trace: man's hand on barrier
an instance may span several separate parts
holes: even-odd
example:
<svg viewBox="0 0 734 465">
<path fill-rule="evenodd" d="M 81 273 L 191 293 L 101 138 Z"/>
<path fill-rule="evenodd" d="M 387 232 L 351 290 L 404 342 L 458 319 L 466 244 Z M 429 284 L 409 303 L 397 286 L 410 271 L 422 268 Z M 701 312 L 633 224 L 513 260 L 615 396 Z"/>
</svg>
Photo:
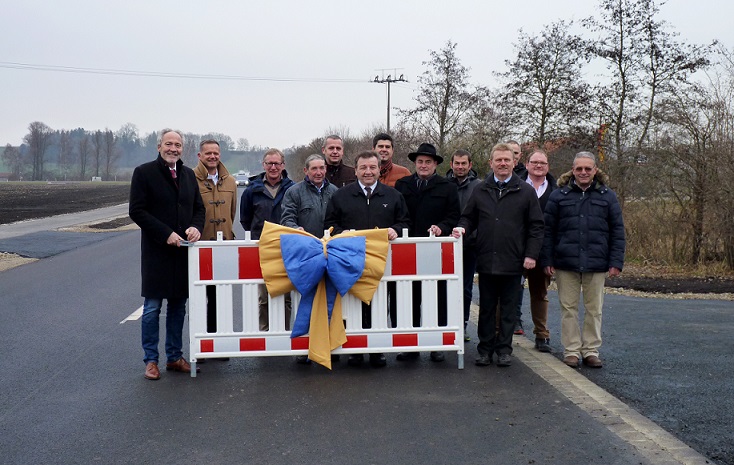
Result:
<svg viewBox="0 0 734 465">
<path fill-rule="evenodd" d="M 183 240 L 177 233 L 173 232 L 169 235 L 169 236 L 166 242 L 169 245 L 178 246 L 176 247 L 180 246 L 180 242 Z"/>
<path fill-rule="evenodd" d="M 197 228 L 192 226 L 187 229 L 186 228 L 187 240 L 190 242 L 195 242 L 199 240 L 201 236 L 200 232 Z"/>
<path fill-rule="evenodd" d="M 398 236 L 397 232 L 392 228 L 388 228 L 388 240 L 393 240 L 397 238 Z"/>
<path fill-rule="evenodd" d="M 452 231 L 451 236 L 455 238 L 459 238 L 465 233 L 465 229 L 462 227 L 454 227 Z"/>
</svg>

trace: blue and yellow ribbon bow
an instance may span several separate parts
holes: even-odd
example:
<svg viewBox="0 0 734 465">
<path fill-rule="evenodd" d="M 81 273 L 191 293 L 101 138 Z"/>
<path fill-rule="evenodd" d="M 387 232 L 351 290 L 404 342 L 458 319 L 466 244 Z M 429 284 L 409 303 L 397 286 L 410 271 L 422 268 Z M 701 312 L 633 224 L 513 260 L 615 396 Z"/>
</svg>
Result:
<svg viewBox="0 0 734 465">
<path fill-rule="evenodd" d="M 269 294 L 278 296 L 296 289 L 302 295 L 291 337 L 296 337 L 309 333 L 309 358 L 331 370 L 330 352 L 347 342 L 341 307 L 341 297 L 348 292 L 369 305 L 384 273 L 389 245 L 386 229 L 365 230 L 344 232 L 337 237 L 320 239 L 306 232 L 266 222 L 259 241 L 260 266 Z"/>
</svg>

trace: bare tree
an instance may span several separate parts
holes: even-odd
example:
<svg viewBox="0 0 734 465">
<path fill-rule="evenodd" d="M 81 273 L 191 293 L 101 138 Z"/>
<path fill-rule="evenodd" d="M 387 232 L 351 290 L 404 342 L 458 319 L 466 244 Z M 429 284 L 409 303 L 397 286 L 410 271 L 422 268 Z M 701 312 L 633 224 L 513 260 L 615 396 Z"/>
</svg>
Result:
<svg viewBox="0 0 734 465">
<path fill-rule="evenodd" d="M 110 130 L 106 128 L 103 134 L 103 152 L 105 167 L 104 176 L 105 180 L 111 180 L 114 166 L 119 156 L 119 152 L 116 146 L 116 139 L 114 133 Z"/>
<path fill-rule="evenodd" d="M 15 147 L 8 143 L 5 147 L 2 156 L 3 160 L 6 165 L 11 171 L 11 175 L 13 180 L 19 180 L 21 176 L 21 171 L 24 161 L 20 151 Z"/>
<path fill-rule="evenodd" d="M 44 167 L 46 152 L 50 144 L 51 140 L 52 129 L 44 123 L 36 121 L 29 124 L 29 132 L 24 139 L 29 147 L 33 167 L 32 172 L 32 180 L 39 180 L 43 179 L 44 173 Z"/>
<path fill-rule="evenodd" d="M 60 170 L 63 174 L 65 180 L 67 175 L 71 172 L 75 156 L 73 143 L 71 135 L 69 131 L 63 130 L 59 132 L 59 148 L 58 165 Z"/>
<path fill-rule="evenodd" d="M 451 138 L 463 135 L 467 130 L 467 117 L 471 108 L 476 102 L 476 91 L 469 83 L 469 69 L 462 65 L 456 54 L 456 43 L 448 41 L 441 51 L 430 51 L 430 60 L 422 63 L 428 68 L 418 79 L 419 87 L 418 93 L 414 99 L 417 104 L 415 108 L 408 110 L 399 110 L 400 124 L 404 127 L 412 127 L 414 133 L 420 134 L 435 145 L 440 153 L 446 152 L 448 142 Z"/>
<path fill-rule="evenodd" d="M 543 28 L 541 33 L 535 36 L 530 36 L 520 31 L 519 41 L 514 45 L 517 55 L 512 61 L 506 60 L 507 72 L 497 74 L 506 82 L 503 89 L 503 101 L 512 108 L 516 124 L 525 136 L 541 146 L 546 140 L 566 137 L 580 127 L 586 126 L 590 118 L 590 90 L 588 84 L 582 80 L 581 69 L 585 61 L 583 57 L 583 41 L 569 32 L 572 23 L 560 21 Z"/>
<path fill-rule="evenodd" d="M 94 176 L 99 177 L 102 164 L 103 160 L 104 140 L 104 136 L 102 130 L 96 130 L 92 136 L 92 152 L 94 164 Z"/>
<path fill-rule="evenodd" d="M 655 18 L 660 10 L 656 0 L 600 0 L 600 18 L 588 18 L 583 22 L 590 30 L 601 34 L 600 38 L 590 43 L 588 49 L 592 55 L 605 62 L 612 75 L 610 83 L 603 83 L 597 87 L 597 99 L 602 123 L 608 124 L 611 136 L 604 141 L 608 153 L 614 157 L 614 163 L 608 166 L 613 175 L 622 204 L 628 193 L 627 184 L 632 178 L 631 168 L 645 157 L 644 152 L 657 103 L 677 84 L 685 81 L 688 75 L 708 64 L 707 54 L 710 47 L 692 46 L 675 41 L 673 33 L 668 32 L 666 23 Z"/>
<path fill-rule="evenodd" d="M 81 180 L 85 180 L 88 175 L 87 171 L 92 152 L 92 148 L 90 146 L 90 139 L 86 131 L 78 140 L 79 169 L 79 176 Z"/>
</svg>

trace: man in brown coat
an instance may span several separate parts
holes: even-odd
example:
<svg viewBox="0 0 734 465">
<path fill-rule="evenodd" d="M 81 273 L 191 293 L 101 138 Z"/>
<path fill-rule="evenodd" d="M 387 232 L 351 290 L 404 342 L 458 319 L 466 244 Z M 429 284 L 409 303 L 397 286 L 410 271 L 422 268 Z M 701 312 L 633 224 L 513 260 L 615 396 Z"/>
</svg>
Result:
<svg viewBox="0 0 734 465">
<path fill-rule="evenodd" d="M 218 141 L 211 139 L 201 141 L 198 156 L 199 162 L 194 171 L 201 195 L 206 211 L 204 229 L 202 233 L 202 240 L 217 240 L 217 232 L 221 231 L 225 240 L 234 240 L 233 223 L 237 210 L 237 188 L 235 179 L 221 162 L 220 157 L 220 147 Z M 206 286 L 207 302 L 207 332 L 216 332 L 216 286 Z"/>
<path fill-rule="evenodd" d="M 412 175 L 408 168 L 393 163 L 392 160 L 394 152 L 394 146 L 393 139 L 389 134 L 383 133 L 378 133 L 373 139 L 373 150 L 380 156 L 380 173 L 379 182 L 394 188 L 396 180 Z"/>
</svg>

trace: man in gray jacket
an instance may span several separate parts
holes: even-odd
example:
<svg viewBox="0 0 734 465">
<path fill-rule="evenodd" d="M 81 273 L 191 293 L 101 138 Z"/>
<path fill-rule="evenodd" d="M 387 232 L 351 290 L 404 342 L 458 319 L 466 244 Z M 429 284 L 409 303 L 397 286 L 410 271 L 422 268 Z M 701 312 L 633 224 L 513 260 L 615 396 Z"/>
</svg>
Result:
<svg viewBox="0 0 734 465">
<path fill-rule="evenodd" d="M 313 154 L 306 158 L 304 170 L 305 176 L 304 180 L 296 184 L 287 191 L 283 200 L 281 224 L 288 227 L 303 230 L 321 239 L 324 233 L 324 220 L 326 209 L 330 199 L 337 188 L 326 179 L 326 162 L 323 156 L 319 154 Z"/>
</svg>

